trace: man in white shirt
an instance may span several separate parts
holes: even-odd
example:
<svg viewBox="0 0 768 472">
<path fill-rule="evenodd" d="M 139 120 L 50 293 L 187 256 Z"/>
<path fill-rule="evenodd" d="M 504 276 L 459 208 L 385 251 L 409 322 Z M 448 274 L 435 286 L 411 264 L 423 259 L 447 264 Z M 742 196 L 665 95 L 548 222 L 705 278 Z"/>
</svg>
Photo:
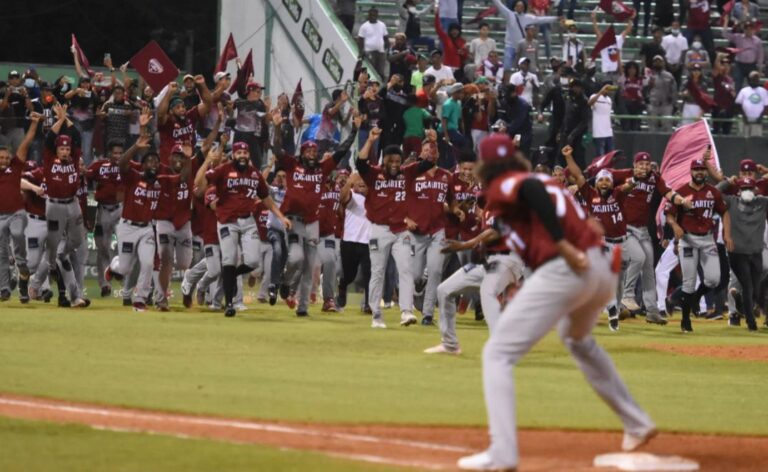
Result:
<svg viewBox="0 0 768 472">
<path fill-rule="evenodd" d="M 368 13 L 368 20 L 360 26 L 357 40 L 359 49 L 368 59 L 383 79 L 387 77 L 386 58 L 386 49 L 389 43 L 387 27 L 384 23 L 378 20 L 378 10 L 375 8 L 371 8 Z"/>
<path fill-rule="evenodd" d="M 371 273 L 371 268 L 369 248 L 371 224 L 366 216 L 365 199 L 368 189 L 364 181 L 358 173 L 353 173 L 341 190 L 340 203 L 345 208 L 344 221 L 344 230 L 340 248 L 342 271 L 342 275 L 339 285 L 339 295 L 337 304 L 340 309 L 346 305 L 347 287 L 355 281 L 359 267 L 363 273 L 362 283 L 365 289 L 364 305 L 360 308 L 366 312 L 370 313 L 368 301 L 368 290 Z M 382 326 L 372 326 L 374 327 L 385 327 L 382 322 Z"/>
<path fill-rule="evenodd" d="M 601 156 L 613 150 L 613 131 L 611 121 L 612 105 L 612 101 L 609 95 L 616 89 L 610 84 L 605 84 L 598 93 L 592 95 L 589 99 L 588 103 L 592 110 L 592 129 L 593 141 L 595 148 L 596 156 Z"/>
<path fill-rule="evenodd" d="M 495 51 L 497 46 L 495 40 L 489 37 L 489 24 L 483 21 L 479 26 L 479 37 L 472 40 L 469 45 L 469 49 L 474 65 L 479 67 L 488 56 L 491 51 Z"/>
<path fill-rule="evenodd" d="M 513 74 L 510 79 L 510 83 L 517 86 L 517 94 L 528 102 L 533 107 L 534 95 L 537 92 L 541 85 L 536 75 L 530 71 L 530 59 L 523 57 L 518 62 L 519 70 Z"/>
<path fill-rule="evenodd" d="M 619 65 L 621 61 L 621 53 L 623 45 L 627 35 L 632 31 L 633 25 L 631 18 L 627 23 L 624 30 L 618 35 L 616 35 L 616 42 L 600 51 L 601 59 L 601 71 L 605 80 L 609 80 L 615 83 L 618 78 Z M 595 9 L 591 15 L 593 29 L 596 36 L 596 41 L 599 42 L 605 33 L 601 31 L 597 23 L 597 12 Z"/>
<path fill-rule="evenodd" d="M 685 54 L 689 47 L 687 38 L 681 34 L 680 25 L 679 21 L 673 21 L 669 34 L 665 35 L 662 39 L 661 46 L 664 50 L 668 69 L 676 79 L 677 83 L 680 83 L 682 73 Z"/>
<path fill-rule="evenodd" d="M 424 75 L 433 75 L 438 82 L 443 81 L 455 81 L 453 68 L 443 65 L 442 59 L 443 59 L 441 50 L 434 50 L 431 54 L 432 65 L 424 73 Z"/>
<path fill-rule="evenodd" d="M 754 71 L 748 75 L 748 85 L 741 89 L 735 100 L 736 104 L 740 105 L 742 109 L 744 117 L 744 137 L 759 137 L 763 135 L 762 117 L 768 102 L 768 92 L 760 83 L 760 72 Z"/>
</svg>

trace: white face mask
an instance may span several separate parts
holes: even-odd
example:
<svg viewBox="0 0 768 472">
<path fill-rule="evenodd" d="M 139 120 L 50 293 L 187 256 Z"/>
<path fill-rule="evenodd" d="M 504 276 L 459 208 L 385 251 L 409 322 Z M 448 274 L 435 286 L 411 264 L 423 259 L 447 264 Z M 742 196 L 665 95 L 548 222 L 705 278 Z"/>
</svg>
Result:
<svg viewBox="0 0 768 472">
<path fill-rule="evenodd" d="M 741 201 L 745 203 L 749 203 L 753 201 L 755 197 L 755 194 L 753 190 L 749 189 L 745 189 L 740 192 L 740 197 Z"/>
<path fill-rule="evenodd" d="M 569 79 L 564 77 L 561 77 L 560 80 L 560 84 L 564 86 L 567 86 L 569 82 Z"/>
<path fill-rule="evenodd" d="M 680 30 L 678 29 L 672 29 L 671 32 L 672 35 L 677 36 L 680 34 Z"/>
<path fill-rule="evenodd" d="M 27 78 L 26 80 L 25 78 L 24 84 L 26 88 L 34 88 L 36 84 L 35 80 L 32 78 Z"/>
<path fill-rule="evenodd" d="M 698 41 L 694 41 L 692 44 L 692 48 L 697 50 L 702 48 L 702 43 Z"/>
</svg>

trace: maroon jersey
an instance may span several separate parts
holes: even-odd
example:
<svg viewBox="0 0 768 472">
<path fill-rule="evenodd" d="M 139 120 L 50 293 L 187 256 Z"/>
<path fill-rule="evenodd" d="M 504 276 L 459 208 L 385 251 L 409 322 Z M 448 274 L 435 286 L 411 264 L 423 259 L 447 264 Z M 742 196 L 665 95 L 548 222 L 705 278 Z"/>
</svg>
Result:
<svg viewBox="0 0 768 472">
<path fill-rule="evenodd" d="M 451 181 L 454 201 L 460 204 L 476 198 L 476 195 L 480 188 L 475 184 L 470 184 L 460 179 L 458 173 L 454 173 L 452 183 Z M 458 239 L 462 233 L 462 229 L 467 225 L 472 225 L 476 224 L 476 220 L 469 221 L 469 215 L 464 215 L 467 217 L 462 223 L 459 218 L 452 214 L 447 214 L 446 238 L 451 239 Z M 466 204 L 463 207 L 466 214 Z"/>
<path fill-rule="evenodd" d="M 318 212 L 325 181 L 337 165 L 335 159 L 326 159 L 318 163 L 315 168 L 310 169 L 303 166 L 296 158 L 289 156 L 283 156 L 278 163 L 278 167 L 284 169 L 287 175 L 286 193 L 285 198 L 281 206 L 281 210 L 284 214 L 301 216 L 307 224 L 318 221 Z"/>
<path fill-rule="evenodd" d="M 506 244 L 506 238 L 502 237 L 486 245 L 486 253 L 490 255 L 492 254 L 505 253 L 510 252 L 510 247 Z M 482 220 L 480 226 L 483 231 L 489 228 L 494 228 L 494 217 L 490 211 L 483 211 Z"/>
<path fill-rule="evenodd" d="M 21 160 L 14 156 L 11 160 L 8 167 L 4 170 L 0 172 L 0 189 L 2 189 L 2 198 L 0 198 L 0 214 L 5 214 L 14 213 L 24 208 L 24 203 L 20 187 L 22 173 L 25 171 L 25 165 Z"/>
<path fill-rule="evenodd" d="M 68 161 L 63 161 L 56 157 L 56 153 L 46 147 L 43 154 L 44 158 L 43 166 L 47 188 L 48 197 L 63 200 L 74 198 L 80 185 L 79 164 L 79 153 L 73 148 L 72 158 Z"/>
<path fill-rule="evenodd" d="M 339 225 L 340 190 L 335 186 L 325 186 L 322 192 L 319 209 L 319 233 L 320 237 L 324 237 L 335 236 Z"/>
<path fill-rule="evenodd" d="M 118 163 L 113 163 L 108 159 L 100 159 L 91 163 L 87 170 L 86 176 L 88 180 L 95 183 L 95 200 L 99 203 L 109 205 L 113 205 L 118 203 L 118 194 L 122 192 L 122 183 L 120 169 Z"/>
<path fill-rule="evenodd" d="M 196 223 L 197 228 L 193 228 L 193 234 L 197 235 L 201 237 L 204 245 L 219 245 L 216 214 L 214 210 L 210 208 L 209 194 L 207 192 L 203 197 L 194 197 L 194 214 L 193 223 Z M 195 229 L 200 232 L 194 233 Z"/>
<path fill-rule="evenodd" d="M 209 184 L 215 186 L 218 199 L 216 210 L 217 219 L 221 223 L 228 223 L 240 218 L 250 216 L 255 209 L 256 199 L 266 199 L 269 195 L 269 189 L 258 169 L 249 164 L 247 168 L 242 172 L 237 169 L 234 162 L 230 161 L 206 172 L 206 177 Z"/>
<path fill-rule="evenodd" d="M 587 216 L 568 190 L 564 188 L 558 181 L 547 176 L 520 172 L 510 172 L 494 180 L 487 192 L 487 209 L 493 216 L 501 221 L 502 234 L 506 238 L 508 246 L 516 250 L 526 264 L 534 270 L 548 261 L 559 256 L 558 248 L 536 213 L 531 212 L 527 206 L 519 201 L 519 190 L 523 181 L 529 178 L 541 179 L 552 199 L 565 239 L 578 249 L 585 251 L 601 244 L 601 236 L 586 223 Z"/>
<path fill-rule="evenodd" d="M 169 112 L 166 122 L 162 125 L 158 125 L 157 129 L 160 136 L 160 145 L 159 152 L 161 163 L 165 164 L 169 164 L 171 150 L 175 144 L 189 145 L 194 147 L 196 140 L 196 134 L 195 130 L 200 117 L 196 106 L 187 111 L 185 118 L 179 120 Z"/>
<path fill-rule="evenodd" d="M 186 183 L 179 179 L 177 185 L 165 180 L 163 184 L 161 196 L 155 214 L 155 220 L 162 220 L 171 221 L 176 229 L 179 229 L 192 219 L 191 192 L 190 190 L 193 186 L 192 177 L 190 177 Z M 165 174 L 168 175 L 178 175 L 176 174 Z"/>
<path fill-rule="evenodd" d="M 46 202 L 46 198 L 42 197 L 31 191 L 25 191 L 24 193 L 25 209 L 27 213 L 41 217 L 45 217 Z M 24 172 L 21 176 L 31 183 L 45 189 L 44 173 L 42 168 L 39 167 L 31 171 Z"/>
<path fill-rule="evenodd" d="M 157 207 L 161 192 L 162 185 L 161 180 L 166 179 L 172 179 L 175 177 L 163 176 L 159 176 L 153 183 L 149 183 L 144 180 L 141 172 L 129 168 L 120 175 L 125 186 L 125 194 L 124 205 L 122 211 L 122 216 L 124 219 L 139 223 L 150 223 L 154 216 L 154 212 Z"/>
<path fill-rule="evenodd" d="M 268 242 L 268 223 L 269 211 L 262 202 L 259 202 L 256 207 L 256 211 L 254 213 L 254 217 L 256 220 L 260 241 L 264 242 Z"/>
<path fill-rule="evenodd" d="M 439 168 L 433 168 L 434 174 L 429 171 L 419 175 L 407 175 L 407 194 L 406 198 L 407 204 L 407 214 L 417 225 L 416 234 L 434 234 L 446 227 L 447 223 L 447 216 L 445 210 L 445 205 L 453 201 L 452 175 L 449 171 Z"/>
<path fill-rule="evenodd" d="M 654 194 L 657 193 L 662 196 L 666 194 L 671 190 L 660 175 L 656 173 L 650 173 L 646 179 L 642 180 L 635 179 L 635 185 L 632 191 L 627 194 L 624 204 L 624 215 L 627 225 L 638 227 L 644 227 L 648 225 L 650 214 L 650 204 Z M 618 187 L 620 181 L 632 178 L 632 169 L 627 170 L 613 171 L 614 181 Z"/>
<path fill-rule="evenodd" d="M 676 206 L 672 206 L 669 210 L 669 214 L 674 215 L 677 222 L 686 233 L 692 233 L 698 235 L 703 235 L 712 232 L 716 224 L 714 217 L 715 213 L 723 215 L 727 209 L 720 192 L 713 186 L 706 184 L 699 190 L 694 189 L 690 184 L 687 184 L 677 190 L 680 195 L 686 199 L 691 201 L 693 205 L 693 209 L 689 210 Z"/>
<path fill-rule="evenodd" d="M 611 239 L 626 237 L 626 223 L 623 216 L 623 204 L 626 199 L 626 195 L 620 188 L 614 188 L 607 198 L 603 197 L 599 191 L 585 182 L 579 190 L 579 194 L 588 202 L 588 213 L 596 218 L 602 225 L 604 229 L 606 238 Z"/>
<path fill-rule="evenodd" d="M 406 174 L 414 172 L 418 164 L 414 163 L 400 168 L 400 173 L 393 177 L 388 174 L 381 167 L 368 165 L 359 169 L 360 173 L 368 188 L 365 204 L 367 217 L 372 224 L 388 226 L 393 233 L 399 233 L 405 230 L 406 226 L 404 222 L 406 215 Z"/>
</svg>

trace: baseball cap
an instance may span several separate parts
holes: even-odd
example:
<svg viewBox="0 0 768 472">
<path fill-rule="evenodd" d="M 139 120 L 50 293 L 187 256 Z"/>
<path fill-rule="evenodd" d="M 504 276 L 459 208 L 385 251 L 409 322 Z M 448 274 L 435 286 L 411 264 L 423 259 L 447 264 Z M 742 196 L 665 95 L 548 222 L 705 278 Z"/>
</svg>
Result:
<svg viewBox="0 0 768 472">
<path fill-rule="evenodd" d="M 652 60 L 654 61 L 659 60 L 663 61 L 665 60 L 663 56 L 657 54 L 657 55 L 654 56 Z"/>
<path fill-rule="evenodd" d="M 429 75 L 424 75 L 422 79 L 422 84 L 424 85 L 428 85 L 436 82 L 436 78 L 434 75 L 428 74 Z"/>
<path fill-rule="evenodd" d="M 691 170 L 698 169 L 706 169 L 706 165 L 704 160 L 702 159 L 696 159 L 692 161 L 691 160 L 690 168 Z"/>
<path fill-rule="evenodd" d="M 20 78 L 20 73 L 16 70 L 11 70 L 8 75 L 8 78 Z"/>
<path fill-rule="evenodd" d="M 530 59 L 526 57 L 519 58 L 518 65 L 521 65 L 526 62 L 530 62 Z"/>
<path fill-rule="evenodd" d="M 72 144 L 72 140 L 70 136 L 66 135 L 60 135 L 56 138 L 55 142 L 55 146 L 58 148 L 59 147 L 71 147 Z"/>
<path fill-rule="evenodd" d="M 647 162 L 651 161 L 651 157 L 649 153 L 640 151 L 642 152 L 640 152 L 636 153 L 633 160 L 634 163 L 643 162 Z"/>
<path fill-rule="evenodd" d="M 486 84 L 486 85 L 490 83 L 487 77 L 483 76 L 481 76 L 477 78 L 474 83 L 479 85 L 482 84 Z"/>
<path fill-rule="evenodd" d="M 757 164 L 751 159 L 745 159 L 740 162 L 740 171 L 745 172 L 756 172 L 757 170 Z"/>
<path fill-rule="evenodd" d="M 462 83 L 455 83 L 448 88 L 447 93 L 450 95 L 452 95 L 463 90 L 464 87 Z"/>
<path fill-rule="evenodd" d="M 613 176 L 612 172 L 607 169 L 603 169 L 598 172 L 596 176 L 596 180 L 599 180 L 603 178 L 606 178 L 613 182 Z"/>
<path fill-rule="evenodd" d="M 485 163 L 493 162 L 512 157 L 512 156 L 516 149 L 516 145 L 508 135 L 499 133 L 495 133 L 485 138 L 480 142 L 479 149 L 480 160 Z"/>
<path fill-rule="evenodd" d="M 222 71 L 218 72 L 214 75 L 214 81 L 218 82 L 220 80 L 224 78 L 228 78 L 230 77 L 230 73 Z"/>
<path fill-rule="evenodd" d="M 443 56 L 442 51 L 438 50 L 440 49 L 436 49 L 432 51 L 431 50 L 430 57 L 435 57 L 433 56 L 438 55 Z"/>
<path fill-rule="evenodd" d="M 259 83 L 254 81 L 253 82 L 249 82 L 246 87 L 246 90 L 249 91 L 256 89 L 261 89 L 265 88 Z"/>
<path fill-rule="evenodd" d="M 179 97 L 175 97 L 170 101 L 169 108 L 173 109 L 176 106 L 180 104 L 184 104 L 184 100 Z"/>
<path fill-rule="evenodd" d="M 755 180 L 751 178 L 746 177 L 737 180 L 736 183 L 739 189 L 755 188 L 756 186 L 756 182 Z"/>
<path fill-rule="evenodd" d="M 238 141 L 233 143 L 232 147 L 232 151 L 233 153 L 237 151 L 243 150 L 248 151 L 250 150 L 248 144 L 242 141 Z"/>
<path fill-rule="evenodd" d="M 180 144 L 175 144 L 172 148 L 170 152 L 170 154 L 180 154 L 184 155 L 184 151 L 182 145 Z"/>
<path fill-rule="evenodd" d="M 569 82 L 569 86 L 572 88 L 573 87 L 582 87 L 584 86 L 583 82 L 579 79 L 578 78 L 574 78 Z"/>
<path fill-rule="evenodd" d="M 300 151 L 301 154 L 303 154 L 305 150 L 309 149 L 310 148 L 317 148 L 317 144 L 313 141 L 309 140 L 301 144 Z"/>
<path fill-rule="evenodd" d="M 183 81 L 187 81 L 185 80 L 190 79 L 194 80 L 194 76 L 190 74 L 185 74 L 183 78 Z"/>
<path fill-rule="evenodd" d="M 564 26 L 567 28 L 574 27 L 576 24 L 574 20 L 572 19 L 566 19 L 564 22 Z"/>
</svg>

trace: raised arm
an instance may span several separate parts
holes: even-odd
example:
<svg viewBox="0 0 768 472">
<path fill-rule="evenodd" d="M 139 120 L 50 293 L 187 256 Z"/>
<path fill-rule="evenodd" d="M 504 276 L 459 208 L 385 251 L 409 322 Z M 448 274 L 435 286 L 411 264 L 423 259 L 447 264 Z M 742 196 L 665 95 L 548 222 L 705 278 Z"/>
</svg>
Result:
<svg viewBox="0 0 768 472">
<path fill-rule="evenodd" d="M 348 137 L 341 143 L 337 149 L 333 154 L 333 158 L 337 165 L 343 158 L 344 158 L 349 151 L 355 141 L 356 143 L 357 132 L 362 122 L 362 115 L 357 114 L 353 120 L 353 125 L 350 133 Z"/>
<path fill-rule="evenodd" d="M 368 161 L 369 156 L 374 144 L 379 138 L 382 132 L 381 128 L 375 127 L 370 130 L 370 131 L 367 139 L 363 146 L 360 150 L 357 157 L 358 163 L 361 161 Z"/>
<path fill-rule="evenodd" d="M 353 173 L 347 180 L 345 184 L 342 188 L 340 192 L 340 205 L 345 206 L 348 204 L 352 197 L 352 189 L 355 184 L 361 180 L 361 176 L 357 173 Z"/>
<path fill-rule="evenodd" d="M 42 117 L 39 113 L 34 112 L 30 114 L 30 124 L 24 139 L 20 144 L 16 152 L 16 156 L 21 162 L 25 162 L 27 158 L 29 147 L 33 140 L 37 131 L 39 122 Z"/>
<path fill-rule="evenodd" d="M 127 172 L 130 168 L 130 163 L 139 152 L 149 149 L 150 145 L 150 137 L 145 134 L 140 135 L 135 144 L 131 146 L 128 150 L 123 153 L 118 163 L 121 173 Z"/>
<path fill-rule="evenodd" d="M 599 42 L 600 38 L 601 38 L 603 33 L 600 29 L 597 23 L 597 11 L 595 8 L 591 13 L 591 21 L 593 29 L 593 31 L 596 37 L 596 42 Z"/>
<path fill-rule="evenodd" d="M 198 170 L 194 180 L 195 195 L 199 197 L 205 194 L 205 192 L 208 187 L 208 181 L 206 175 L 208 171 L 216 167 L 220 162 L 222 154 L 222 148 L 209 150 L 205 160 Z"/>
<path fill-rule="evenodd" d="M 278 131 L 284 119 L 280 110 L 276 109 L 272 111 L 272 119 L 275 130 L 273 138 L 272 151 L 278 160 L 278 161 L 285 157 L 285 152 L 283 148 L 282 133 Z"/>
<path fill-rule="evenodd" d="M 579 189 L 587 182 L 581 170 L 574 160 L 573 157 L 573 148 L 569 145 L 562 148 L 562 154 L 566 160 L 567 166 L 568 171 L 574 176 L 577 185 Z"/>
<path fill-rule="evenodd" d="M 170 83 L 169 83 L 167 92 L 163 96 L 160 102 L 157 107 L 157 121 L 158 125 L 163 125 L 167 122 L 170 102 L 172 97 L 178 92 L 178 85 L 175 81 Z"/>
<path fill-rule="evenodd" d="M 210 132 L 203 141 L 201 145 L 201 150 L 204 155 L 209 151 L 218 136 L 220 127 L 224 119 L 223 105 L 220 103 L 217 104 L 218 111 L 216 121 Z"/>
<path fill-rule="evenodd" d="M 208 88 L 204 78 L 202 75 L 196 75 L 194 79 L 196 89 L 201 98 L 201 102 L 197 105 L 198 113 L 201 119 L 206 116 L 209 110 L 211 109 L 213 101 L 212 100 L 212 96 L 209 88 Z"/>
</svg>

